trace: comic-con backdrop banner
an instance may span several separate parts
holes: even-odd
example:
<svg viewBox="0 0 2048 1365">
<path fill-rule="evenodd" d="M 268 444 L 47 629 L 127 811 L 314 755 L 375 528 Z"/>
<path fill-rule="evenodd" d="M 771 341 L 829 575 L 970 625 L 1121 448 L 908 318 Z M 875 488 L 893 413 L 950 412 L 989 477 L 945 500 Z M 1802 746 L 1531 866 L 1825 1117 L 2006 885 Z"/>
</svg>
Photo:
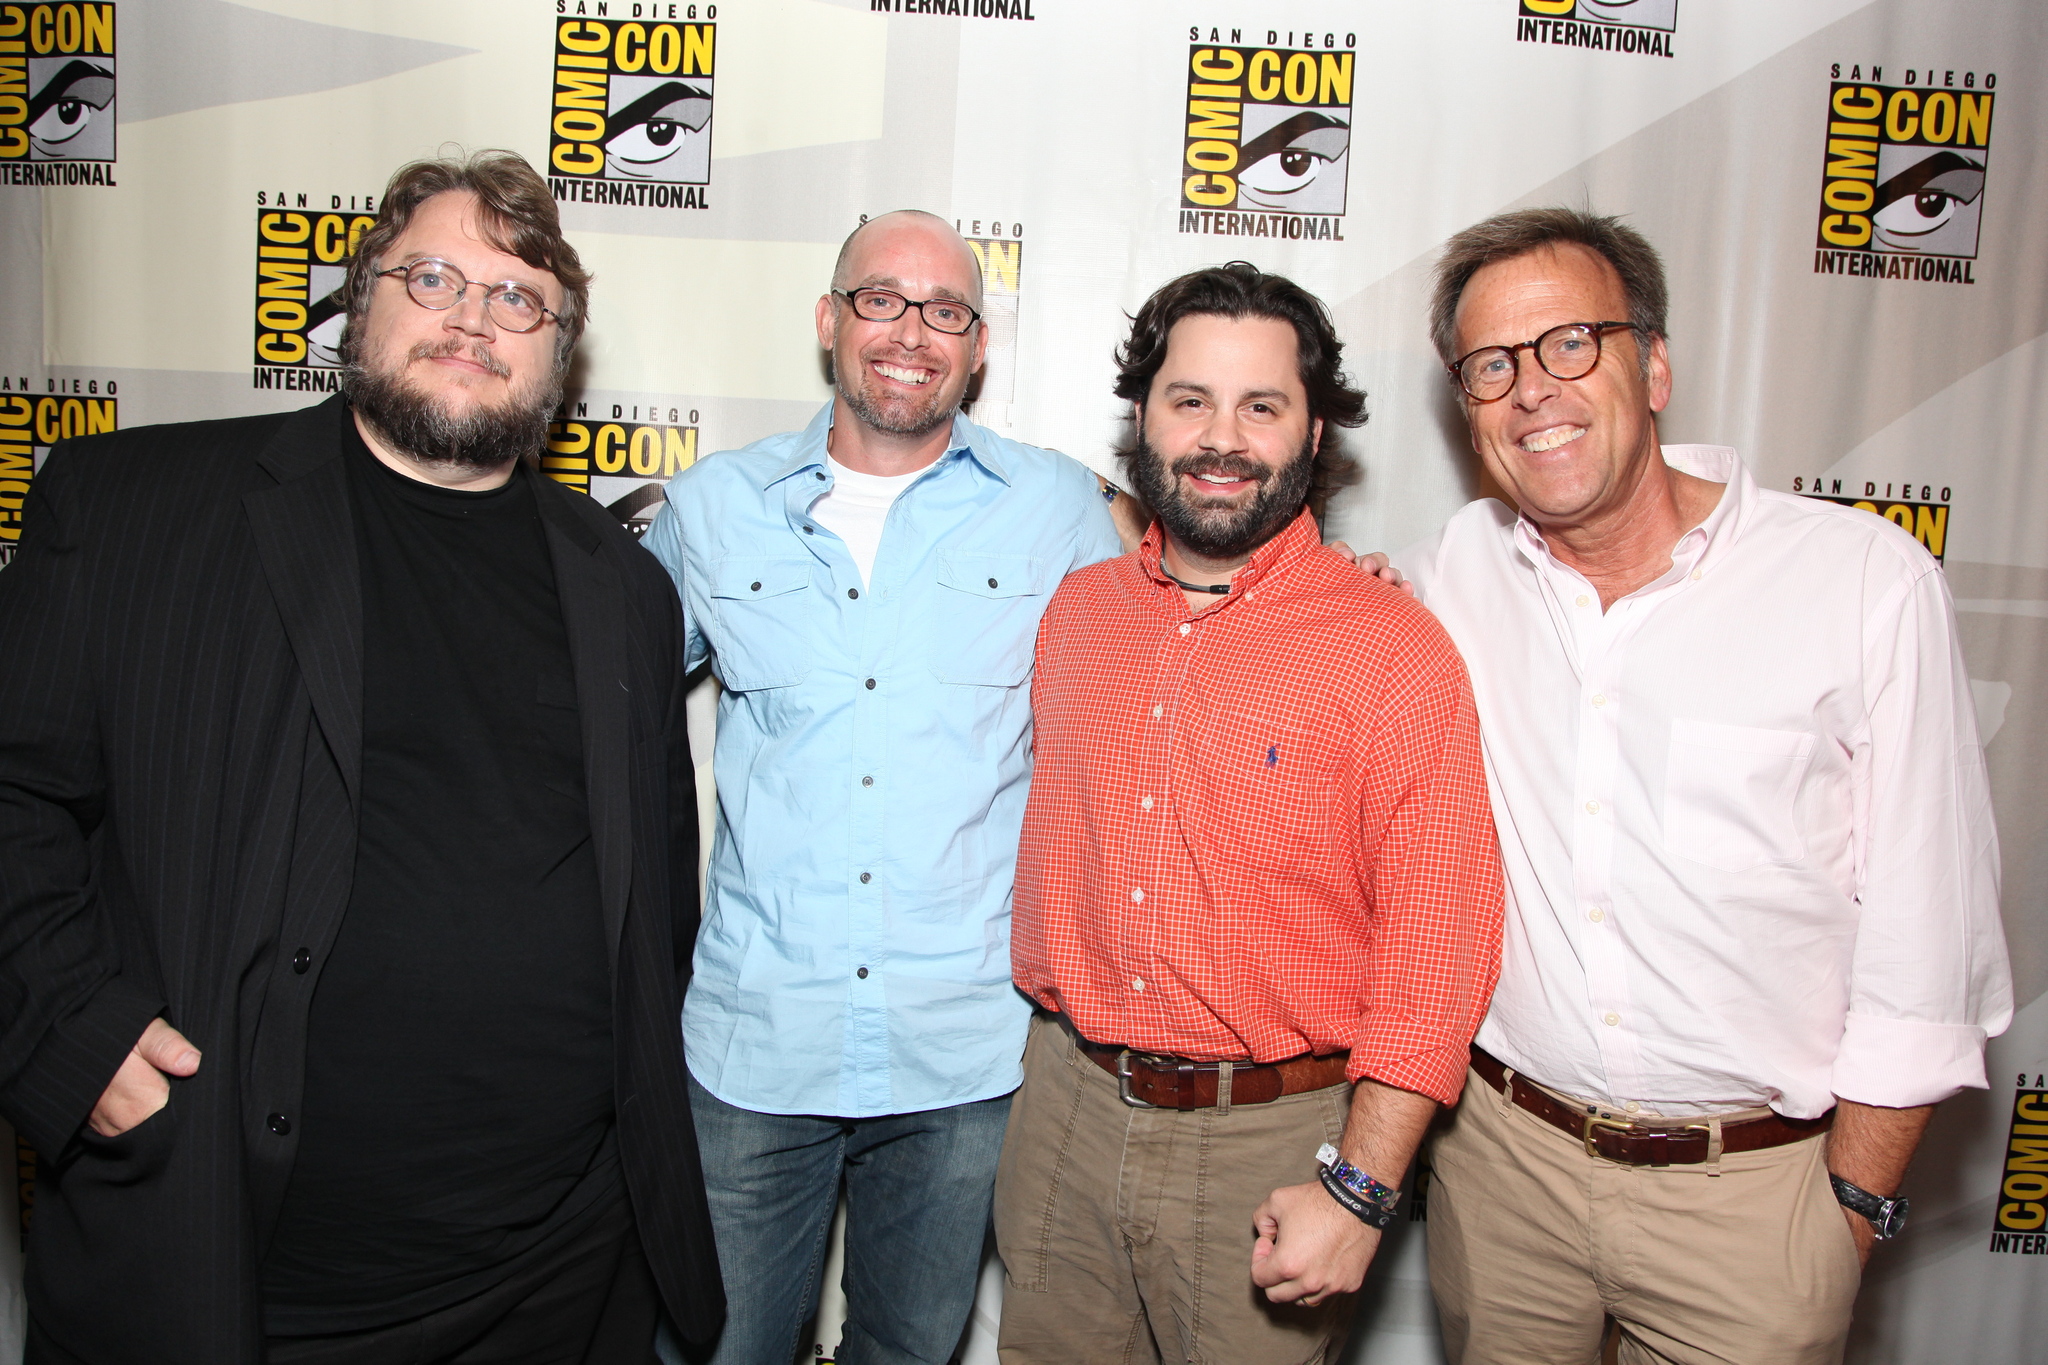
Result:
<svg viewBox="0 0 2048 1365">
<path fill-rule="evenodd" d="M 1872 1262 L 1850 1358 L 1904 1365 L 2033 1363 L 2048 1338 L 2048 457 L 2048 35 L 2037 0 L 722 0 L 42 0 L 0 4 L 0 556 L 13 553 L 23 498 L 53 442 L 79 433 L 300 407 L 337 389 L 341 314 L 334 292 L 395 166 L 446 146 L 515 148 L 544 174 L 595 281 L 591 327 L 544 459 L 548 473 L 643 529 L 667 480 L 700 458 L 805 422 L 829 393 L 810 318 L 842 237 L 868 215 L 912 205 L 954 221 L 983 266 L 992 344 L 972 415 L 1115 476 L 1111 353 L 1131 309 L 1174 273 L 1238 257 L 1293 276 L 1331 302 L 1373 413 L 1353 443 L 1367 476 L 1334 503 L 1326 530 L 1361 547 L 1405 546 L 1479 491 L 1454 401 L 1424 337 L 1429 269 L 1447 234 L 1505 207 L 1565 203 L 1625 214 L 1661 247 L 1671 271 L 1673 397 L 1665 439 L 1735 445 L 1763 485 L 1891 518 L 1940 560 L 1954 592 L 1997 803 L 2019 1014 L 1990 1051 L 1991 1088 L 1944 1104 L 1913 1173 L 1914 1227 Z M 1422 1364 L 1440 1359 L 1423 1266 L 1427 1176 L 1373 1272 L 1349 1360 Z M 0 1352 L 19 1352 L 19 1240 L 0 1238 Z M 988 1273 L 968 1357 L 990 1362 L 1001 1278 Z M 32 1219 L 36 1163 L 20 1150 L 15 1208 Z"/>
</svg>

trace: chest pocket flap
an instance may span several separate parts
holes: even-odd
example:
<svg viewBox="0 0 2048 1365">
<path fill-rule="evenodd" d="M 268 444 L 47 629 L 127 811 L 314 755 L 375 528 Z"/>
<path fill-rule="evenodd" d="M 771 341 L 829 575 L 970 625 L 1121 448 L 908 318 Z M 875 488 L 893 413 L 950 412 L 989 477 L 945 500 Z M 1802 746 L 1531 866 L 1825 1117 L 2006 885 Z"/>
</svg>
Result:
<svg viewBox="0 0 2048 1365">
<path fill-rule="evenodd" d="M 1033 595 L 1043 591 L 1041 561 L 1033 557 L 973 554 L 949 554 L 941 556 L 939 580 L 944 586 L 985 598 L 999 599 Z"/>
<path fill-rule="evenodd" d="M 739 693 L 800 683 L 809 672 L 813 653 L 810 632 L 812 600 L 805 590 L 811 582 L 812 562 L 802 559 L 731 558 L 715 562 L 710 571 L 710 593 L 719 628 L 713 639 L 715 670 L 724 686 Z"/>
<path fill-rule="evenodd" d="M 1029 678 L 1039 619 L 1048 601 L 1045 562 L 1035 557 L 954 552 L 939 556 L 938 581 L 941 589 L 934 604 L 932 672 L 942 682 L 982 687 L 1016 687 Z"/>
<path fill-rule="evenodd" d="M 711 595 L 715 598 L 743 601 L 758 601 L 802 589 L 809 585 L 812 565 L 808 560 L 728 559 L 717 562 L 712 571 Z"/>
</svg>

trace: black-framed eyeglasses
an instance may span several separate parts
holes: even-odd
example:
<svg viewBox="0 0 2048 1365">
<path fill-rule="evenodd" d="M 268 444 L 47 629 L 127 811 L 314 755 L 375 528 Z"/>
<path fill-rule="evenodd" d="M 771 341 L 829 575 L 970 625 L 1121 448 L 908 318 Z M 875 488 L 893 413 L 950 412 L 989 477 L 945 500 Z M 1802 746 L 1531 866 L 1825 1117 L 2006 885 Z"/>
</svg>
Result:
<svg viewBox="0 0 2048 1365">
<path fill-rule="evenodd" d="M 832 289 L 831 294 L 847 299 L 858 316 L 868 321 L 883 322 L 899 319 L 910 308 L 918 309 L 926 326 L 941 333 L 957 335 L 966 333 L 980 317 L 978 311 L 959 300 L 939 298 L 918 301 L 891 290 L 869 287 L 850 290 Z"/>
<path fill-rule="evenodd" d="M 1476 402 L 1492 402 L 1506 395 L 1517 381 L 1520 351 L 1531 350 L 1544 371 L 1558 380 L 1578 380 L 1592 372 L 1600 360 L 1603 332 L 1614 329 L 1640 330 L 1637 325 L 1623 320 L 1564 324 L 1548 329 L 1535 339 L 1510 346 L 1490 346 L 1477 349 L 1446 366 L 1453 380 Z"/>
<path fill-rule="evenodd" d="M 406 265 L 375 272 L 379 277 L 402 276 L 407 292 L 414 302 L 430 310 L 445 311 L 461 303 L 471 285 L 458 268 L 439 258 L 423 258 Z M 559 320 L 559 314 L 545 307 L 535 286 L 508 280 L 485 288 L 483 299 L 486 314 L 495 326 L 514 333 L 530 332 L 549 319 Z"/>
</svg>

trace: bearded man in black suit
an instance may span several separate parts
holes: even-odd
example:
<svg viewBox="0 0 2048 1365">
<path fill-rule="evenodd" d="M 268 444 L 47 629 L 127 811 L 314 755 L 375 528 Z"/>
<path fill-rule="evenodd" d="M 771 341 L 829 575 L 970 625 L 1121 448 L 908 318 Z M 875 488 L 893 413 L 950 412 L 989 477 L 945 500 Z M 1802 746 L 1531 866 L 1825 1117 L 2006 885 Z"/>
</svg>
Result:
<svg viewBox="0 0 2048 1365">
<path fill-rule="evenodd" d="M 404 167 L 348 269 L 343 395 L 291 414 L 133 430 L 59 444 L 31 488 L 18 555 L 0 579 L 0 1106 L 42 1157 L 29 1259 L 30 1361 L 127 1365 L 646 1362 L 663 1303 L 688 1338 L 715 1335 L 723 1303 L 688 1108 L 678 1017 L 696 926 L 696 805 L 684 719 L 679 607 L 668 577 L 599 506 L 542 476 L 537 462 L 586 311 L 588 282 L 542 178 L 510 152 Z"/>
</svg>

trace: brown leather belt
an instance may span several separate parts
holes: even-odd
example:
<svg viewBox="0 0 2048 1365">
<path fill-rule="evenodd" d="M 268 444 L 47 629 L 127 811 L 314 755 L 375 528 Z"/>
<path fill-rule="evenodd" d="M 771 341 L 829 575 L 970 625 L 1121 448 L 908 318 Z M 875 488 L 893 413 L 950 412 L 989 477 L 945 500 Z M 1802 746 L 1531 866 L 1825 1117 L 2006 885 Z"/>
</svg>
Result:
<svg viewBox="0 0 2048 1365">
<path fill-rule="evenodd" d="M 1130 1106 L 1188 1110 L 1217 1107 L 1222 1063 L 1134 1051 L 1117 1045 L 1098 1044 L 1074 1034 L 1079 1049 L 1105 1071 L 1117 1078 L 1121 1097 Z M 1230 1100 L 1233 1106 L 1269 1103 L 1285 1095 L 1324 1089 L 1344 1082 L 1349 1051 L 1319 1056 L 1305 1055 L 1275 1063 L 1232 1062 Z"/>
<path fill-rule="evenodd" d="M 1501 1062 L 1474 1045 L 1471 1051 L 1472 1069 L 1498 1093 L 1506 1084 L 1511 1102 L 1582 1142 L 1588 1154 L 1622 1164 L 1659 1166 L 1704 1163 L 1717 1156 L 1776 1147 L 1814 1137 L 1832 1127 L 1834 1109 L 1814 1119 L 1794 1119 L 1774 1114 L 1720 1125 L 1720 1153 L 1710 1152 L 1712 1129 L 1707 1120 L 1675 1126 L 1641 1124 L 1610 1118 L 1595 1106 L 1576 1107 L 1559 1100 L 1517 1073 L 1511 1077 Z"/>
</svg>

